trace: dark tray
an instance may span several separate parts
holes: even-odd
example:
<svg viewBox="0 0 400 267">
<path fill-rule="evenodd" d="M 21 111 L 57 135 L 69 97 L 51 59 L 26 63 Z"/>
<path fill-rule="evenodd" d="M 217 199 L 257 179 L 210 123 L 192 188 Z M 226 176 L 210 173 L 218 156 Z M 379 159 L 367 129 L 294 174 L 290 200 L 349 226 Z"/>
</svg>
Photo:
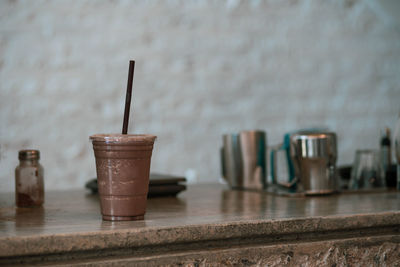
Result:
<svg viewBox="0 0 400 267">
<path fill-rule="evenodd" d="M 182 191 L 186 190 L 186 185 L 181 183 L 187 182 L 185 177 L 169 175 L 155 173 L 151 173 L 150 176 L 148 197 L 172 196 L 175 196 Z M 90 190 L 92 194 L 98 194 L 98 189 L 97 178 L 93 178 L 85 184 L 85 187 Z"/>
</svg>

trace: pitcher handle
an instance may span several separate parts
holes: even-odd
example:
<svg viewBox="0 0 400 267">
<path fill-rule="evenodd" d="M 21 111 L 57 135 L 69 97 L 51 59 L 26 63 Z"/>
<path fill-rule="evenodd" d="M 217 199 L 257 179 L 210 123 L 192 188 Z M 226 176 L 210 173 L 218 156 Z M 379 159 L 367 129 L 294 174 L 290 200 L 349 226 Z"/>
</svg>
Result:
<svg viewBox="0 0 400 267">
<path fill-rule="evenodd" d="M 282 144 L 281 144 L 274 146 L 270 147 L 270 168 L 271 178 L 272 184 L 277 184 L 277 156 L 276 158 L 277 150 L 279 150 L 281 148 Z"/>
<path fill-rule="evenodd" d="M 293 181 L 288 182 L 284 183 L 286 182 L 279 182 L 275 184 L 279 186 L 281 187 L 285 187 L 284 188 L 290 189 L 294 186 L 295 186 L 298 181 L 298 179 L 299 178 L 295 177 L 291 180 Z"/>
<path fill-rule="evenodd" d="M 221 168 L 221 174 L 223 179 L 225 180 L 227 179 L 226 176 L 226 170 L 225 161 L 224 148 L 222 147 L 220 148 L 220 152 Z"/>
</svg>

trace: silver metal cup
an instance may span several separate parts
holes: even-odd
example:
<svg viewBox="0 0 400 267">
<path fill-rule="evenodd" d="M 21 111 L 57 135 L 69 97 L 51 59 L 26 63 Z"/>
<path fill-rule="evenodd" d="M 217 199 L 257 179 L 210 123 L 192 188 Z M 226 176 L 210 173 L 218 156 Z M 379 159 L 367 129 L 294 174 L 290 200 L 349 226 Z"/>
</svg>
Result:
<svg viewBox="0 0 400 267">
<path fill-rule="evenodd" d="M 337 191 L 337 178 L 336 171 L 337 149 L 337 141 L 336 134 L 331 132 L 320 132 L 318 133 L 309 133 L 295 134 L 291 136 L 290 149 L 291 155 L 294 165 L 297 182 L 297 191 L 306 193 L 307 194 L 328 194 Z"/>
<path fill-rule="evenodd" d="M 262 189 L 266 188 L 266 176 L 267 172 L 266 157 L 267 139 L 265 131 L 244 131 L 237 134 L 229 134 L 223 135 L 223 146 L 221 150 L 222 176 L 232 188 L 239 189 Z"/>
</svg>

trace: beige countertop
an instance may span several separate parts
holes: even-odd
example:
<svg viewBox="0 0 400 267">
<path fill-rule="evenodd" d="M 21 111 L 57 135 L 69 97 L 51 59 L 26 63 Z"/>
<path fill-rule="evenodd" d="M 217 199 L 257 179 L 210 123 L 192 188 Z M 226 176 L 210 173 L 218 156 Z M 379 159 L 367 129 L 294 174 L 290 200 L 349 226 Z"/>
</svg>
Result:
<svg viewBox="0 0 400 267">
<path fill-rule="evenodd" d="M 255 238 L 273 236 L 279 239 L 280 236 L 309 233 L 322 235 L 331 232 L 343 232 L 361 229 L 384 229 L 388 227 L 400 227 L 400 191 L 358 194 L 352 193 L 314 197 L 287 197 L 258 192 L 229 190 L 225 185 L 189 185 L 187 190 L 176 197 L 148 199 L 147 212 L 143 221 L 121 222 L 112 222 L 102 221 L 97 197 L 83 190 L 73 191 L 46 192 L 46 201 L 43 208 L 15 208 L 13 193 L 0 195 L 0 258 L 15 257 L 33 255 L 127 248 L 216 240 L 223 240 L 239 238 Z"/>
</svg>

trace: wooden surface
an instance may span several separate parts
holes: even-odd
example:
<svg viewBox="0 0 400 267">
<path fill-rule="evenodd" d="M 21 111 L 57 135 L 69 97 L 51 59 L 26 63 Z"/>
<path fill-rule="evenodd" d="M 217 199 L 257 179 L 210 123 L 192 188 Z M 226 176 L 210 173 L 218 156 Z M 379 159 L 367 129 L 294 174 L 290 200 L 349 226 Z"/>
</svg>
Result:
<svg viewBox="0 0 400 267">
<path fill-rule="evenodd" d="M 221 185 L 197 185 L 191 186 L 176 198 L 157 198 L 149 199 L 147 213 L 144 221 L 122 222 L 110 222 L 102 221 L 97 196 L 91 195 L 84 191 L 47 192 L 44 208 L 15 208 L 13 194 L 1 194 L 0 199 L 0 259 L 17 257 L 59 253 L 72 253 L 81 251 L 112 250 L 123 248 L 134 248 L 196 242 L 210 242 L 214 240 L 254 239 L 295 234 L 312 234 L 320 237 L 333 232 L 344 235 L 352 230 L 351 236 L 361 228 L 372 235 L 391 234 L 399 231 L 400 219 L 400 193 L 396 192 L 357 194 L 345 194 L 319 197 L 293 198 L 272 195 L 266 193 L 243 191 L 232 191 Z"/>
</svg>

